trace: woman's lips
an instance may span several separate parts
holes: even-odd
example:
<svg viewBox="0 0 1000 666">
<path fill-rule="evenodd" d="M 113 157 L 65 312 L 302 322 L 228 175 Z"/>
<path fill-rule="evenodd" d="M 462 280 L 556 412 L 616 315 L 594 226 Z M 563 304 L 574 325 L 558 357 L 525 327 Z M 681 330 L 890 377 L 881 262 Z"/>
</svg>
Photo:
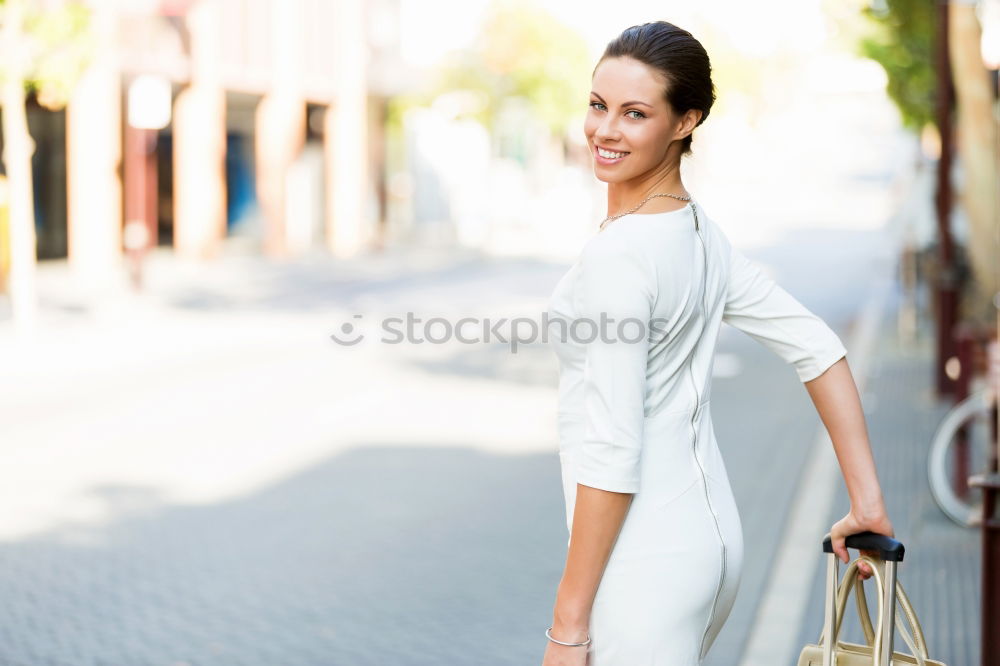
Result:
<svg viewBox="0 0 1000 666">
<path fill-rule="evenodd" d="M 614 152 L 624 152 L 622 157 L 611 159 L 613 158 L 606 158 L 600 155 L 598 151 L 598 147 L 595 145 L 593 150 L 596 161 L 600 164 L 610 165 L 619 163 L 628 156 L 628 153 L 623 151 L 611 151 Z"/>
</svg>

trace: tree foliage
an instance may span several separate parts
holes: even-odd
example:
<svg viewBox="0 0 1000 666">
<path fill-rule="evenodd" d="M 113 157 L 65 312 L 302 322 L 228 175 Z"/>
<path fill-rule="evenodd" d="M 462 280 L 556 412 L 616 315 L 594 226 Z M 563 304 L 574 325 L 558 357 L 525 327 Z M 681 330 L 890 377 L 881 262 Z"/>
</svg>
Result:
<svg viewBox="0 0 1000 666">
<path fill-rule="evenodd" d="M 58 109 L 67 104 L 73 87 L 85 69 L 90 59 L 94 45 L 90 27 L 91 9 L 78 0 L 65 0 L 57 2 L 26 2 L 22 1 L 25 10 L 18 50 L 21 56 L 20 69 L 27 92 L 34 92 L 38 102 L 49 109 Z M 5 20 L 7 0 L 0 0 L 0 21 Z M 8 68 L 0 64 L 0 76 L 8 76 Z"/>
<path fill-rule="evenodd" d="M 578 34 L 544 10 L 523 0 L 498 0 L 491 5 L 471 47 L 454 53 L 437 71 L 434 83 L 425 94 L 402 97 L 394 101 L 391 115 L 396 118 L 406 108 L 415 104 L 426 104 L 441 95 L 462 90 L 482 101 L 467 113 L 492 129 L 506 98 L 516 97 L 525 100 L 554 134 L 562 134 L 569 122 L 579 115 L 586 102 L 590 72 L 589 56 L 585 42 Z"/>
<path fill-rule="evenodd" d="M 936 26 L 936 3 L 925 0 L 877 0 L 861 10 L 869 20 L 874 32 L 860 38 L 859 49 L 861 54 L 878 62 L 888 75 L 887 93 L 899 109 L 904 126 L 919 132 L 925 124 L 934 122 L 935 79 L 934 62 L 934 41 Z"/>
</svg>

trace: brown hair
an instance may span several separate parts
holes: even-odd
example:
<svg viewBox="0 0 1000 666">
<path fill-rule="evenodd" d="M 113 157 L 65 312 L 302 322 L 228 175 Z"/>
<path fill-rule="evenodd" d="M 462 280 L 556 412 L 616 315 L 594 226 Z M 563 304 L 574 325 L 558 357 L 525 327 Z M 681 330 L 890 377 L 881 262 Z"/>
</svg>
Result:
<svg viewBox="0 0 1000 666">
<path fill-rule="evenodd" d="M 701 110 L 702 115 L 696 126 L 705 121 L 716 98 L 715 88 L 711 78 L 711 64 L 707 53 L 700 42 L 687 31 L 666 21 L 655 21 L 629 27 L 608 44 L 594 70 L 607 58 L 628 57 L 643 63 L 659 72 L 666 80 L 664 98 L 675 112 L 683 113 L 691 109 Z M 691 154 L 692 133 L 682 139 L 682 155 Z"/>
</svg>

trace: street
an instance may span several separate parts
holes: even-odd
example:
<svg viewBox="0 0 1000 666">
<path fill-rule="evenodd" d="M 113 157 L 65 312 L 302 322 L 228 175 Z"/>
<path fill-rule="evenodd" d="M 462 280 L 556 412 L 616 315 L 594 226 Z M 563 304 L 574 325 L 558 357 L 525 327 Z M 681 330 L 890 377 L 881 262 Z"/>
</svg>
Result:
<svg viewBox="0 0 1000 666">
<path fill-rule="evenodd" d="M 555 433 L 556 361 L 540 340 L 511 349 L 508 343 L 387 344 L 378 340 L 376 322 L 387 316 L 538 317 L 565 265 L 533 259 L 493 258 L 466 251 L 397 250 L 398 256 L 278 264 L 236 255 L 198 271 L 164 254 L 153 259 L 151 291 L 142 297 L 125 294 L 99 308 L 72 301 L 57 263 L 40 274 L 45 332 L 34 344 L 16 344 L 7 321 L 1 329 L 4 467 L 0 468 L 0 489 L 6 509 L 0 527 L 0 662 L 18 666 L 316 664 L 348 665 L 539 664 L 567 546 Z M 822 424 L 791 368 L 737 330 L 724 326 L 716 361 L 712 416 L 742 517 L 746 544 L 744 573 L 736 606 L 705 664 L 738 664 L 755 623 L 810 448 Z M 891 517 L 908 550 L 899 574 L 923 620 L 931 649 L 951 666 L 972 663 L 977 599 L 939 599 L 953 576 L 973 591 L 978 534 L 951 527 L 912 479 L 924 463 L 888 445 L 904 434 L 926 447 L 934 417 L 928 402 L 927 340 L 909 351 L 890 351 L 897 297 L 894 288 L 880 320 L 871 384 L 863 396 Z M 849 340 L 874 281 L 894 275 L 892 243 L 885 230 L 800 230 L 747 255 L 766 264 L 780 284 Z M 831 515 L 814 517 L 816 584 L 801 617 L 797 646 L 817 640 L 822 621 L 820 538 L 848 508 L 839 477 Z M 945 550 L 913 548 L 912 537 L 931 544 L 928 532 L 950 538 L 965 565 L 944 565 Z M 328 337 L 350 321 L 363 325 L 363 342 L 338 346 Z M 936 571 L 936 576 L 910 575 L 910 567 Z M 847 640 L 861 638 L 849 620 Z"/>
</svg>

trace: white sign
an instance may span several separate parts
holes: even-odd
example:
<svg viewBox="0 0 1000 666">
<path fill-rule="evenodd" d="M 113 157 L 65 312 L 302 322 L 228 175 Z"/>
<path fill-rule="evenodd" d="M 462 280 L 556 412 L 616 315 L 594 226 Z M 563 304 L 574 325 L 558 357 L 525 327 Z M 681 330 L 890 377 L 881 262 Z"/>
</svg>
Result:
<svg viewBox="0 0 1000 666">
<path fill-rule="evenodd" d="M 128 123 L 134 128 L 157 130 L 166 127 L 170 122 L 171 117 L 172 95 L 171 82 L 162 76 L 148 74 L 144 74 L 136 77 L 128 87 Z"/>
</svg>

